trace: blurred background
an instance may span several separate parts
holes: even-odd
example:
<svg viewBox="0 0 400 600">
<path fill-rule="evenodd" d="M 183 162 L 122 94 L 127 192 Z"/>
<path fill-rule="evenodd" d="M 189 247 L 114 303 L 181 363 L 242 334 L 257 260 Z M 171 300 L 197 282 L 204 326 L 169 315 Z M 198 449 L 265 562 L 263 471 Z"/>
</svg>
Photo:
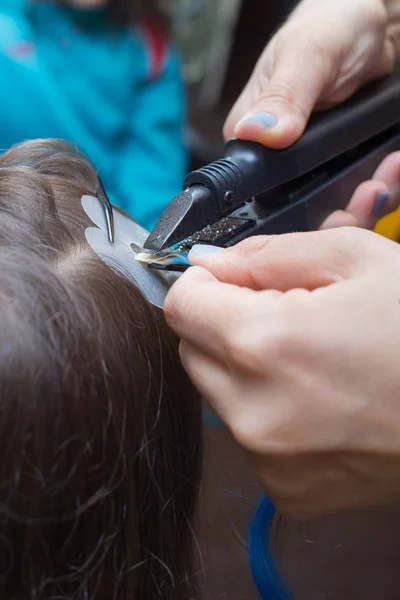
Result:
<svg viewBox="0 0 400 600">
<path fill-rule="evenodd" d="M 255 65 L 269 38 L 296 4 L 296 0 L 263 1 L 255 0 L 163 0 L 163 7 L 172 21 L 175 37 L 179 44 L 183 63 L 183 74 L 188 91 L 189 111 L 189 124 L 187 139 L 191 151 L 192 167 L 196 168 L 220 157 L 223 150 L 222 129 L 225 118 L 248 80 Z"/>
</svg>

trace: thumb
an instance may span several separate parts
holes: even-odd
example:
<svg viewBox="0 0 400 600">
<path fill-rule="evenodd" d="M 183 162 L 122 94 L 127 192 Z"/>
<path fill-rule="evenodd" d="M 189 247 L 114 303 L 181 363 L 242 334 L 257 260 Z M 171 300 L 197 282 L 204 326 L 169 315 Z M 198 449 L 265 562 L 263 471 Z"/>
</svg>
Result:
<svg viewBox="0 0 400 600">
<path fill-rule="evenodd" d="M 193 246 L 189 256 L 190 261 L 205 268 L 221 281 L 256 290 L 271 289 L 285 291 L 295 288 L 312 290 L 350 277 L 371 265 L 371 251 L 376 254 L 376 247 L 372 242 L 380 243 L 388 241 L 370 232 L 353 228 L 342 228 L 315 232 L 286 234 L 277 236 L 257 236 L 247 239 L 232 247 L 220 251 L 211 246 Z"/>
<path fill-rule="evenodd" d="M 316 52 L 315 46 L 310 41 L 302 39 L 298 41 L 286 31 L 281 30 L 280 37 L 272 41 L 263 54 L 248 84 L 227 119 L 223 133 L 227 139 L 235 137 L 260 143 L 268 147 L 280 149 L 291 145 L 302 135 L 311 113 L 321 96 L 331 74 L 330 61 L 323 52 Z"/>
</svg>

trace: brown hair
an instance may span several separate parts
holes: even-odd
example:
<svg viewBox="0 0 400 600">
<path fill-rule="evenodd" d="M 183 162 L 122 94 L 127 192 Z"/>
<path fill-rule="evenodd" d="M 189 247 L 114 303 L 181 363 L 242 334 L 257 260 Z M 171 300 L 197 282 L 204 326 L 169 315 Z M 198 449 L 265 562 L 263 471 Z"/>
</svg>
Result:
<svg viewBox="0 0 400 600">
<path fill-rule="evenodd" d="M 98 258 L 85 241 L 85 227 L 91 225 L 80 205 L 81 195 L 99 192 L 99 182 L 92 166 L 73 148 L 55 141 L 46 140 L 24 143 L 0 157 L 0 332 L 0 598 L 7 600 L 149 600 L 153 598 L 181 600 L 192 594 L 192 528 L 201 471 L 201 405 L 179 362 L 176 340 L 166 326 L 161 312 L 150 305 L 130 282 L 117 275 Z"/>
</svg>

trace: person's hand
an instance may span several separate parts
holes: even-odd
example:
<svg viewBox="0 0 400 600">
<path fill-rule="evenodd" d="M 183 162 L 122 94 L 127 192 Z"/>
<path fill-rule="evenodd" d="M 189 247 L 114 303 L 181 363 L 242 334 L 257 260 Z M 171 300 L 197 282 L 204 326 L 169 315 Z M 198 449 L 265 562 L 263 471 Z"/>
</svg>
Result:
<svg viewBox="0 0 400 600">
<path fill-rule="evenodd" d="M 295 142 L 302 135 L 312 110 L 328 108 L 344 101 L 365 83 L 389 74 L 394 68 L 400 56 L 400 0 L 303 0 L 266 47 L 245 89 L 232 110 L 226 122 L 224 132 L 226 138 L 237 137 L 258 142 L 272 148 L 283 148 Z M 400 180 L 400 153 L 391 158 L 390 166 L 376 173 L 372 180 L 360 186 L 347 209 L 330 216 L 322 227 L 348 225 L 373 226 L 377 218 L 392 211 L 400 203 L 400 194 L 396 190 L 388 200 L 388 194 L 377 194 L 389 191 L 394 181 Z"/>
<path fill-rule="evenodd" d="M 400 246 L 363 229 L 343 228 L 316 232 L 251 238 L 232 248 L 210 254 L 192 252 L 190 260 L 207 268 L 192 267 L 173 285 L 164 306 L 167 321 L 181 339 L 181 359 L 192 381 L 230 429 L 237 441 L 247 450 L 265 490 L 280 512 L 296 518 L 311 518 L 339 511 L 400 501 Z"/>
</svg>

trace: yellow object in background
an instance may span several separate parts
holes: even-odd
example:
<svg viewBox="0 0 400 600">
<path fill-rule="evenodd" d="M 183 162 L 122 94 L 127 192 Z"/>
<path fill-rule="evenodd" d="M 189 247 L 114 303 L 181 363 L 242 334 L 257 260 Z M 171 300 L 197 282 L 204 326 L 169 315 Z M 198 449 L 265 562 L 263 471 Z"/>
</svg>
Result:
<svg viewBox="0 0 400 600">
<path fill-rule="evenodd" d="M 396 242 L 400 242 L 400 208 L 395 211 L 395 212 L 388 215 L 380 220 L 375 227 L 375 231 L 381 235 Z"/>
</svg>

